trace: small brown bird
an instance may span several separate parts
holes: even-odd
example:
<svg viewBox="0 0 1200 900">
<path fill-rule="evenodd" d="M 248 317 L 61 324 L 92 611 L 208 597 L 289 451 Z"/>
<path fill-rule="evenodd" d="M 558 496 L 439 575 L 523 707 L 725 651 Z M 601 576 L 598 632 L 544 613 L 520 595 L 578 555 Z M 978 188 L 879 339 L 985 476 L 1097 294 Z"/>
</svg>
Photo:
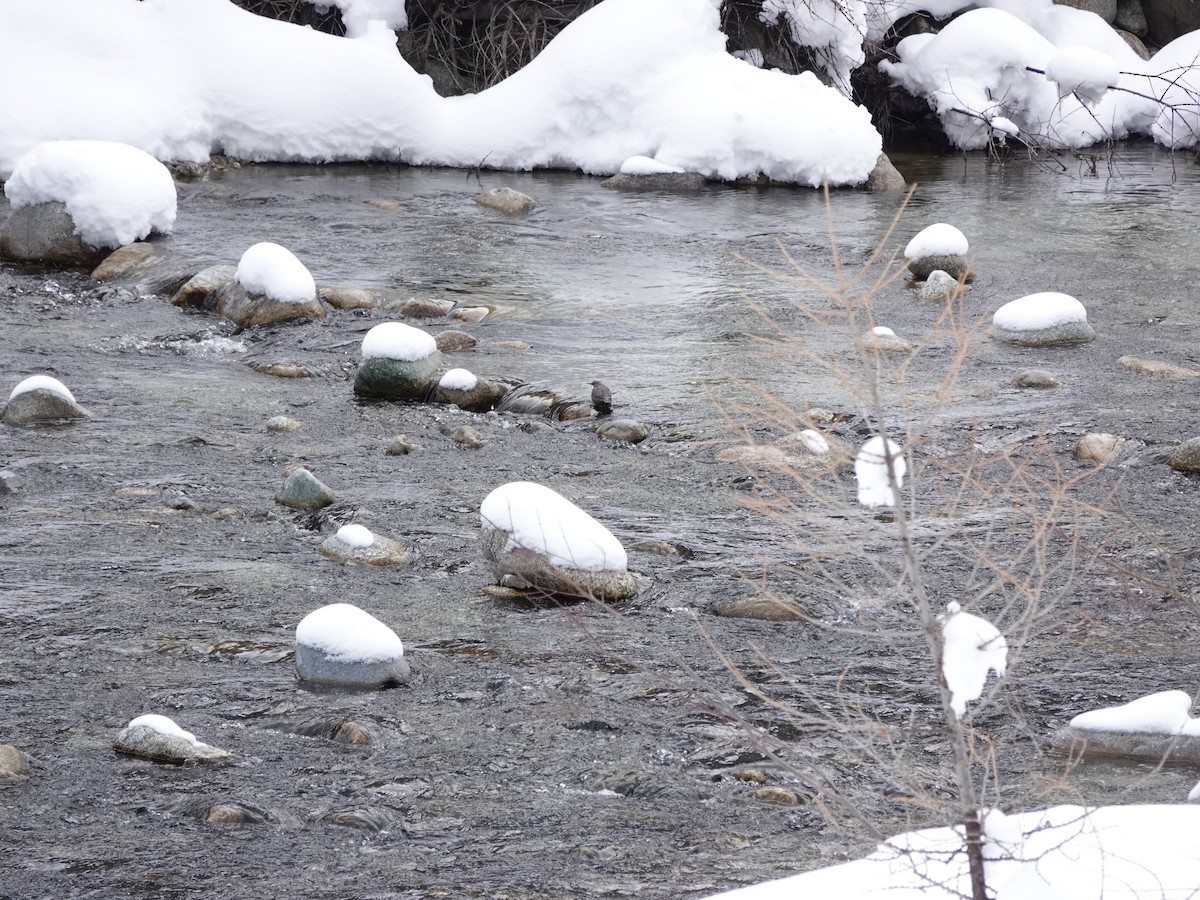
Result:
<svg viewBox="0 0 1200 900">
<path fill-rule="evenodd" d="M 598 415 L 609 415 L 612 411 L 612 397 L 611 392 L 608 387 L 598 380 L 591 381 L 592 388 L 591 397 L 592 405 Z"/>
</svg>

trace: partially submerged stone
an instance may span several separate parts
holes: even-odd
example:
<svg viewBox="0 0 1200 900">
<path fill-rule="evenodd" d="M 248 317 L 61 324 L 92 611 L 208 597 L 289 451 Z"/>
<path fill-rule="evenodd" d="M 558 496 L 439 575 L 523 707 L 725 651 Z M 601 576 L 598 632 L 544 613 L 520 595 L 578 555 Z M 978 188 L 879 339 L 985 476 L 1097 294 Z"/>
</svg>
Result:
<svg viewBox="0 0 1200 900">
<path fill-rule="evenodd" d="M 944 223 L 936 223 L 925 228 L 911 239 L 904 252 L 908 267 L 914 280 L 925 280 L 936 270 L 942 270 L 956 280 L 969 280 L 971 272 L 968 260 L 969 244 L 962 232 L 954 226 Z"/>
<path fill-rule="evenodd" d="M 0 256 L 20 262 L 33 262 L 57 266 L 77 266 L 92 267 L 100 263 L 109 252 L 108 248 L 95 247 L 85 243 L 77 233 L 74 220 L 63 202 L 53 201 L 14 209 L 0 234 Z"/>
<path fill-rule="evenodd" d="M 1183 690 L 1168 690 L 1141 697 L 1122 705 L 1076 715 L 1067 726 L 1058 730 L 1051 739 L 1051 748 L 1076 758 L 1091 756 L 1125 757 L 1156 762 L 1166 761 L 1200 763 L 1200 721 L 1190 715 L 1192 696 Z"/>
<path fill-rule="evenodd" d="M 410 669 L 404 655 L 402 642 L 392 629 L 368 613 L 350 604 L 336 602 L 309 613 L 299 624 L 296 631 L 296 665 L 298 676 L 305 681 L 352 687 L 377 688 L 407 683 L 410 678 Z"/>
<path fill-rule="evenodd" d="M 1080 439 L 1073 450 L 1073 455 L 1078 459 L 1091 461 L 1103 465 L 1111 461 L 1119 448 L 1125 443 L 1127 439 L 1108 433 L 1089 433 Z"/>
<path fill-rule="evenodd" d="M 705 186 L 706 178 L 699 172 L 658 172 L 642 174 L 619 173 L 601 182 L 601 187 L 614 190 L 634 192 L 645 191 L 678 192 L 683 193 L 699 191 Z"/>
<path fill-rule="evenodd" d="M 1200 376 L 1200 371 L 1169 362 L 1139 358 L 1127 355 L 1119 358 L 1118 363 L 1124 368 L 1136 374 L 1162 378 L 1187 378 Z"/>
<path fill-rule="evenodd" d="M 0 744 L 0 780 L 4 780 L 18 777 L 28 774 L 28 765 L 26 757 L 17 747 L 7 744 Z"/>
<path fill-rule="evenodd" d="M 606 440 L 635 444 L 642 443 L 649 435 L 649 428 L 643 423 L 630 419 L 615 419 L 604 423 L 598 427 L 596 433 L 599 438 Z"/>
<path fill-rule="evenodd" d="M 449 329 L 435 334 L 435 342 L 438 350 L 444 353 L 473 349 L 478 343 L 474 336 L 464 331 Z"/>
<path fill-rule="evenodd" d="M 363 526 L 351 524 L 344 526 L 336 533 L 325 539 L 318 547 L 318 552 L 327 558 L 345 562 L 354 562 L 376 566 L 401 565 L 407 561 L 407 550 L 399 543 L 391 539 L 374 534 Z"/>
<path fill-rule="evenodd" d="M 474 202 L 480 205 L 503 213 L 512 214 L 526 211 L 533 208 L 537 204 L 531 197 L 508 187 L 503 187 L 478 194 L 473 197 Z"/>
<path fill-rule="evenodd" d="M 282 301 L 260 293 L 251 293 L 235 280 L 221 285 L 214 293 L 216 313 L 244 328 L 282 322 L 321 317 L 326 314 L 325 308 L 318 298 L 296 301 Z"/>
<path fill-rule="evenodd" d="M 867 349 L 875 352 L 890 353 L 911 353 L 916 349 L 916 345 L 910 341 L 899 336 L 891 329 L 883 326 L 876 326 L 870 331 L 864 334 L 860 339 L 862 346 Z"/>
<path fill-rule="evenodd" d="M 434 393 L 434 402 L 452 404 L 468 411 L 487 412 L 496 408 L 503 399 L 508 389 L 506 385 L 478 378 L 467 370 L 459 368 L 448 370 L 440 379 Z"/>
<path fill-rule="evenodd" d="M 400 305 L 399 311 L 400 315 L 410 318 L 443 318 L 455 307 L 454 301 L 429 298 L 409 298 Z"/>
<path fill-rule="evenodd" d="M 301 422 L 286 416 L 278 415 L 267 420 L 265 427 L 267 431 L 274 432 L 290 432 L 296 430 L 301 427 Z"/>
<path fill-rule="evenodd" d="M 390 400 L 413 401 L 425 401 L 433 386 L 433 377 L 440 365 L 441 355 L 432 336 L 420 330 L 399 322 L 388 322 L 373 327 L 364 338 L 362 345 L 362 359 L 355 378 L 354 391 L 356 395 Z"/>
<path fill-rule="evenodd" d="M 287 473 L 282 490 L 276 497 L 276 502 L 282 505 L 297 509 L 314 510 L 323 508 L 333 503 L 336 498 L 332 491 L 305 468 L 299 467 Z"/>
<path fill-rule="evenodd" d="M 793 601 L 777 597 L 757 595 L 743 598 L 722 598 L 710 605 L 709 612 L 717 616 L 735 618 L 746 618 L 767 621 L 803 621 L 812 618 L 805 609 Z"/>
<path fill-rule="evenodd" d="M 940 269 L 934 269 L 927 277 L 917 293 L 917 299 L 923 302 L 934 302 L 943 303 L 957 296 L 961 289 L 959 281 L 948 273 Z"/>
<path fill-rule="evenodd" d="M 1191 472 L 1200 471 L 1200 436 L 1186 440 L 1174 449 L 1169 458 L 1169 465 L 1178 471 Z"/>
<path fill-rule="evenodd" d="M 70 391 L 59 381 L 49 376 L 37 375 L 22 380 L 13 390 L 0 416 L 0 420 L 9 425 L 22 425 L 38 423 L 63 423 L 78 419 L 90 417 L 90 413 L 76 402 Z"/>
<path fill-rule="evenodd" d="M 903 175 L 899 172 L 886 153 L 881 152 L 874 167 L 868 176 L 865 186 L 868 190 L 877 191 L 904 190 L 909 186 Z"/>
<path fill-rule="evenodd" d="M 318 289 L 318 296 L 321 301 L 337 309 L 346 310 L 376 308 L 379 304 L 379 298 L 375 292 L 368 289 L 344 286 L 325 286 Z"/>
<path fill-rule="evenodd" d="M 236 274 L 236 267 L 228 264 L 208 266 L 199 271 L 179 288 L 171 298 L 171 303 L 177 307 L 214 309 L 216 305 L 216 295 L 219 290 L 232 283 Z"/>
<path fill-rule="evenodd" d="M 119 752 L 161 762 L 177 764 L 219 762 L 231 760 L 232 756 L 229 752 L 199 741 L 189 732 L 183 730 L 172 720 L 164 716 L 151 714 L 135 718 L 119 733 L 113 744 L 113 749 Z"/>
</svg>

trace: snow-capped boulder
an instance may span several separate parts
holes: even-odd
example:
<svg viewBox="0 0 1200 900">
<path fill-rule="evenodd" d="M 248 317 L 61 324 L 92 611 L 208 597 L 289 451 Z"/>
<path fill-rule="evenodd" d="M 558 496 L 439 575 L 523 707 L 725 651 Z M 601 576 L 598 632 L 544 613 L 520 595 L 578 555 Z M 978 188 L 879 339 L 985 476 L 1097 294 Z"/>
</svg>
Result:
<svg viewBox="0 0 1200 900">
<path fill-rule="evenodd" d="M 386 687 L 407 683 L 410 677 L 410 670 L 404 655 L 402 642 L 391 628 L 360 608 L 348 603 L 334 603 L 315 610 L 303 618 L 296 629 L 296 666 L 299 677 L 305 681 L 367 688 Z"/>
<path fill-rule="evenodd" d="M 233 757 L 229 752 L 199 741 L 193 734 L 181 728 L 169 717 L 156 714 L 146 714 L 131 720 L 115 739 L 112 746 L 116 751 L 157 761 L 177 764 L 226 761 Z"/>
<path fill-rule="evenodd" d="M 916 345 L 906 339 L 899 336 L 890 328 L 883 326 L 876 326 L 860 337 L 860 342 L 865 349 L 883 353 L 910 353 L 916 349 Z"/>
<path fill-rule="evenodd" d="M 93 266 L 114 249 L 144 238 L 153 233 L 170 233 L 176 217 L 176 191 L 170 172 L 156 158 L 133 146 L 109 141 L 50 141 L 36 146 L 18 160 L 4 188 L 13 212 L 0 237 L 0 253 L 11 259 L 55 265 Z"/>
<path fill-rule="evenodd" d="M 915 281 L 926 279 L 933 271 L 941 269 L 957 281 L 971 276 L 967 256 L 969 249 L 968 240 L 958 228 L 945 223 L 936 223 L 925 228 L 911 239 L 904 252 L 908 267 Z"/>
<path fill-rule="evenodd" d="M 627 570 L 627 557 L 624 548 L 608 529 L 578 507 L 548 487 L 531 482 L 513 482 L 494 489 L 481 504 L 482 541 L 484 556 L 492 565 L 497 580 L 515 587 L 530 587 L 546 591 L 611 601 L 625 599 L 637 591 L 636 579 Z"/>
<path fill-rule="evenodd" d="M 315 510 L 323 508 L 333 503 L 336 498 L 333 492 L 310 472 L 306 468 L 298 467 L 287 473 L 282 489 L 275 499 L 277 503 L 295 509 Z"/>
<path fill-rule="evenodd" d="M 993 316 L 994 336 L 1000 340 L 1026 346 L 1043 346 L 1089 342 L 1095 338 L 1095 331 L 1088 322 L 1086 309 L 1076 298 L 1057 292 L 1040 292 L 1023 297 L 1003 305 Z"/>
<path fill-rule="evenodd" d="M 1174 761 L 1200 762 L 1200 720 L 1190 715 L 1192 696 L 1183 690 L 1168 690 L 1141 697 L 1123 705 L 1095 710 L 1075 716 L 1066 727 L 1058 730 L 1052 737 L 1051 745 L 1056 750 L 1069 753 L 1076 758 L 1082 755 L 1127 757 L 1158 761 L 1169 758 Z"/>
<path fill-rule="evenodd" d="M 898 501 L 895 489 L 902 488 L 906 465 L 902 449 L 889 439 L 876 436 L 865 443 L 858 453 L 855 462 L 855 473 L 858 486 L 858 501 L 865 507 L 893 507 Z M 894 490 L 888 468 L 889 457 L 895 484 Z"/>
<path fill-rule="evenodd" d="M 272 242 L 260 242 L 247 249 L 239 261 L 233 280 L 223 284 L 214 292 L 217 313 L 243 327 L 325 316 L 325 308 L 318 298 L 314 279 L 303 264 L 286 248 Z"/>
<path fill-rule="evenodd" d="M 399 322 L 388 322 L 372 327 L 363 340 L 361 349 L 362 359 L 355 380 L 354 389 L 355 395 L 392 400 L 425 401 L 433 385 L 433 377 L 440 364 L 441 354 L 433 337 L 420 329 Z"/>
<path fill-rule="evenodd" d="M 407 551 L 401 544 L 388 538 L 374 534 L 364 526 L 356 524 L 346 524 L 319 545 L 318 551 L 322 556 L 344 562 L 356 562 L 378 566 L 403 564 L 407 558 Z"/>
<path fill-rule="evenodd" d="M 434 397 L 434 402 L 452 404 L 469 411 L 485 412 L 495 409 L 508 391 L 505 385 L 480 379 L 468 370 L 461 368 L 453 368 L 444 373 L 438 383 Z"/>
<path fill-rule="evenodd" d="M 35 375 L 24 379 L 14 387 L 0 417 L 0 421 L 10 425 L 20 425 L 43 422 L 65 422 L 90 416 L 89 412 L 77 403 L 69 390 L 58 379 L 43 375 Z"/>
</svg>

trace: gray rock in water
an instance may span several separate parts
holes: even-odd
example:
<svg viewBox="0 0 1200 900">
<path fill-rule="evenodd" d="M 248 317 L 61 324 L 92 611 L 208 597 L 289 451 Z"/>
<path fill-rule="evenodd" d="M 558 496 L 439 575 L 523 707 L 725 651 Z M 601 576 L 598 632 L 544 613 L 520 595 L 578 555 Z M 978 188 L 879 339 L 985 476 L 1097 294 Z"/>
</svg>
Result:
<svg viewBox="0 0 1200 900">
<path fill-rule="evenodd" d="M 706 179 L 702 174 L 693 172 L 683 173 L 658 173 L 639 175 L 619 173 L 601 182 L 601 187 L 621 191 L 639 192 L 643 191 L 684 192 L 700 191 L 704 186 Z"/>
<path fill-rule="evenodd" d="M 0 420 L 9 425 L 22 425 L 36 423 L 64 423 L 83 418 L 90 418 L 90 413 L 75 401 L 55 391 L 40 388 L 23 392 L 9 400 L 0 416 Z"/>
<path fill-rule="evenodd" d="M 222 264 L 207 267 L 197 273 L 177 290 L 170 300 L 172 304 L 179 307 L 215 309 L 217 292 L 234 282 L 237 270 L 235 266 Z"/>
<path fill-rule="evenodd" d="M 401 315 L 410 318 L 441 318 L 446 316 L 455 305 L 453 301 L 428 298 L 409 298 L 400 305 L 399 311 Z"/>
<path fill-rule="evenodd" d="M 793 601 L 771 596 L 752 596 L 744 598 L 721 599 L 714 602 L 709 608 L 709 612 L 721 617 L 746 618 L 768 621 L 802 621 L 812 618 L 805 609 Z"/>
<path fill-rule="evenodd" d="M 1068 726 L 1061 728 L 1052 735 L 1050 742 L 1051 749 L 1058 753 L 1067 754 L 1073 759 L 1103 757 L 1121 757 L 1158 763 L 1164 760 L 1196 764 L 1200 762 L 1200 736 L 1176 735 L 1084 730 Z"/>
<path fill-rule="evenodd" d="M 143 725 L 132 724 L 121 731 L 113 743 L 113 749 L 119 752 L 161 762 L 177 764 L 222 762 L 231 760 L 233 755 L 224 750 L 180 735 L 165 733 L 157 729 Z"/>
<path fill-rule="evenodd" d="M 1021 388 L 1046 389 L 1061 387 L 1064 383 L 1050 371 L 1034 369 L 1021 372 L 1014 377 L 1013 381 L 1016 386 Z"/>
<path fill-rule="evenodd" d="M 326 313 L 324 305 L 315 297 L 305 301 L 287 302 L 276 300 L 265 295 L 248 293 L 237 281 L 233 280 L 219 287 L 214 295 L 216 313 L 243 327 L 250 327 L 300 319 L 323 317 Z"/>
<path fill-rule="evenodd" d="M 1119 448 L 1125 443 L 1127 439 L 1108 433 L 1090 433 L 1083 436 L 1077 443 L 1073 451 L 1074 458 L 1091 461 L 1103 466 L 1111 461 Z"/>
<path fill-rule="evenodd" d="M 881 153 L 865 184 L 866 189 L 875 191 L 905 190 L 908 186 L 904 177 L 896 168 L 886 153 Z"/>
<path fill-rule="evenodd" d="M 496 408 L 503 399 L 508 389 L 504 384 L 478 379 L 472 389 L 464 390 L 438 385 L 435 390 L 434 402 L 452 404 L 464 410 L 475 412 L 487 412 Z"/>
<path fill-rule="evenodd" d="M 332 491 L 306 469 L 301 467 L 294 470 L 287 475 L 282 491 L 276 496 L 276 502 L 291 508 L 312 510 L 321 509 L 333 503 L 336 498 Z"/>
<path fill-rule="evenodd" d="M 291 432 L 301 427 L 301 422 L 286 416 L 278 415 L 267 420 L 265 427 L 267 431 L 274 432 Z"/>
<path fill-rule="evenodd" d="M 25 756 L 17 747 L 7 744 L 0 744 L 0 781 L 21 776 L 28 773 L 28 764 Z"/>
<path fill-rule="evenodd" d="M 323 302 L 337 309 L 346 310 L 376 308 L 379 304 L 379 299 L 375 292 L 367 289 L 343 286 L 325 286 L 318 289 L 318 298 Z"/>
<path fill-rule="evenodd" d="M 325 606 L 307 615 L 299 624 L 296 631 L 296 665 L 298 676 L 305 681 L 353 687 L 375 688 L 407 683 L 410 678 L 410 668 L 403 655 L 403 644 L 392 629 L 368 613 L 351 604 L 337 603 Z"/>
<path fill-rule="evenodd" d="M 507 187 L 502 187 L 473 196 L 474 202 L 480 205 L 503 213 L 512 214 L 526 211 L 533 208 L 537 204 L 531 197 Z"/>
<path fill-rule="evenodd" d="M 966 257 L 957 255 L 934 255 L 909 260 L 907 264 L 914 280 L 927 280 L 932 273 L 937 270 L 942 270 L 955 280 L 970 280 L 971 274 L 970 266 Z"/>
<path fill-rule="evenodd" d="M 373 535 L 373 542 L 367 547 L 354 546 L 342 539 L 337 533 L 330 536 L 318 546 L 318 552 L 324 557 L 343 562 L 353 562 L 376 566 L 403 565 L 407 560 L 407 551 L 404 546 L 393 540 L 379 535 Z"/>
<path fill-rule="evenodd" d="M 1176 470 L 1188 472 L 1200 471 L 1200 436 L 1185 441 L 1175 448 L 1169 459 L 1169 465 Z"/>
<path fill-rule="evenodd" d="M 0 470 L 0 494 L 12 493 L 23 488 L 25 484 L 24 480 L 9 470 Z"/>
<path fill-rule="evenodd" d="M 495 308 L 488 306 L 475 305 L 458 307 L 451 311 L 449 317 L 457 321 L 465 323 L 476 323 L 481 321 L 493 312 Z"/>
<path fill-rule="evenodd" d="M 464 331 L 449 329 L 435 335 L 435 340 L 438 350 L 442 352 L 452 352 L 473 349 L 478 343 L 474 336 Z"/>
<path fill-rule="evenodd" d="M 130 286 L 143 295 L 172 296 L 195 276 L 195 266 L 189 263 L 177 261 L 163 245 L 139 241 L 118 248 L 108 255 L 91 273 L 92 280 L 103 282 L 115 282 Z"/>
<path fill-rule="evenodd" d="M 917 299 L 926 302 L 937 302 L 942 303 L 955 297 L 959 291 L 959 282 L 948 273 L 940 269 L 936 269 L 930 273 L 917 293 Z"/>
<path fill-rule="evenodd" d="M 993 335 L 996 339 L 1013 344 L 1036 347 L 1085 343 L 1095 339 L 1096 333 L 1087 321 L 1073 321 L 1046 328 L 1018 331 L 1006 329 L 993 325 Z"/>
<path fill-rule="evenodd" d="M 379 357 L 370 357 L 361 362 L 355 378 L 354 391 L 356 395 L 398 401 L 425 401 L 433 385 L 433 377 L 441 362 L 441 353 L 435 350 L 432 354 L 421 359 L 410 361 Z"/>
<path fill-rule="evenodd" d="M 76 224 L 63 202 L 54 201 L 14 209 L 0 234 L 0 255 L 11 260 L 55 266 L 82 267 L 92 268 L 103 260 L 112 248 L 97 248 L 85 243 L 76 232 Z"/>
<path fill-rule="evenodd" d="M 649 430 L 647 426 L 637 421 L 629 419 L 617 419 L 605 423 L 598 428 L 595 434 L 602 439 L 637 444 L 645 440 L 649 435 Z"/>
</svg>

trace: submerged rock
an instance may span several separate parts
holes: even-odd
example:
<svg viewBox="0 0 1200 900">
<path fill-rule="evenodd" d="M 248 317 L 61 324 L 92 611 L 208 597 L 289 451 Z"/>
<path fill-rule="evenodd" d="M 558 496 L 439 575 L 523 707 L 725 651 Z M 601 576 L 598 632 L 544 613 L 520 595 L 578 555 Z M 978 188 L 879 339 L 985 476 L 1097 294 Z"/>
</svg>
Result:
<svg viewBox="0 0 1200 900">
<path fill-rule="evenodd" d="M 390 442 L 386 450 L 386 455 L 396 456 L 403 455 L 407 455 L 412 452 L 415 448 L 404 435 L 395 436 Z"/>
<path fill-rule="evenodd" d="M 232 756 L 229 752 L 198 741 L 193 734 L 182 729 L 172 720 L 164 716 L 151 714 L 135 718 L 119 733 L 113 744 L 115 751 L 156 761 L 176 764 L 218 762 L 231 760 Z"/>
<path fill-rule="evenodd" d="M 63 423 L 78 419 L 90 417 L 90 413 L 76 402 L 70 391 L 59 381 L 49 376 L 38 375 L 26 378 L 14 388 L 0 416 L 0 420 L 9 425 L 21 425 L 37 423 Z"/>
<path fill-rule="evenodd" d="M 777 597 L 760 595 L 742 598 L 733 598 L 717 600 L 709 608 L 709 612 L 720 617 L 745 618 L 777 622 L 788 621 L 802 621 L 812 618 L 805 609 L 793 601 Z"/>
<path fill-rule="evenodd" d="M 441 318 L 446 316 L 455 305 L 453 301 L 428 298 L 409 298 L 400 305 L 399 311 L 400 315 L 410 318 Z"/>
<path fill-rule="evenodd" d="M 296 669 L 301 680 L 336 685 L 369 688 L 387 687 L 407 683 L 410 677 L 410 669 L 404 655 L 402 642 L 392 629 L 362 609 L 348 603 L 334 603 L 309 613 L 298 625 L 296 631 Z"/>
<path fill-rule="evenodd" d="M 894 353 L 909 353 L 917 349 L 915 344 L 897 335 L 892 329 L 882 326 L 877 326 L 859 338 L 864 348 L 875 352 Z"/>
<path fill-rule="evenodd" d="M 474 202 L 484 207 L 508 214 L 523 212 L 533 208 L 537 204 L 531 197 L 508 187 L 502 187 L 493 190 L 478 194 L 473 197 Z"/>
<path fill-rule="evenodd" d="M 703 174 L 693 172 L 658 172 L 654 173 L 640 174 L 619 173 L 601 182 L 601 187 L 614 190 L 635 192 L 640 191 L 693 192 L 701 190 L 705 185 L 706 180 Z"/>
<path fill-rule="evenodd" d="M 283 415 L 278 415 L 267 420 L 265 427 L 267 431 L 274 432 L 290 432 L 296 430 L 303 424 L 299 421 Z"/>
<path fill-rule="evenodd" d="M 455 429 L 452 434 L 452 439 L 458 444 L 467 449 L 475 450 L 484 447 L 487 442 L 469 425 L 462 425 Z"/>
<path fill-rule="evenodd" d="M 600 439 L 637 444 L 645 440 L 649 435 L 649 428 L 642 423 L 631 419 L 617 419 L 606 422 L 598 427 L 596 433 Z"/>
<path fill-rule="evenodd" d="M 435 334 L 435 342 L 438 350 L 444 353 L 472 349 L 477 346 L 478 341 L 473 335 L 459 330 L 449 329 Z"/>
<path fill-rule="evenodd" d="M 276 497 L 276 502 L 289 508 L 312 510 L 321 509 L 333 503 L 336 498 L 333 492 L 306 469 L 301 466 L 287 474 L 282 490 Z"/>
</svg>

